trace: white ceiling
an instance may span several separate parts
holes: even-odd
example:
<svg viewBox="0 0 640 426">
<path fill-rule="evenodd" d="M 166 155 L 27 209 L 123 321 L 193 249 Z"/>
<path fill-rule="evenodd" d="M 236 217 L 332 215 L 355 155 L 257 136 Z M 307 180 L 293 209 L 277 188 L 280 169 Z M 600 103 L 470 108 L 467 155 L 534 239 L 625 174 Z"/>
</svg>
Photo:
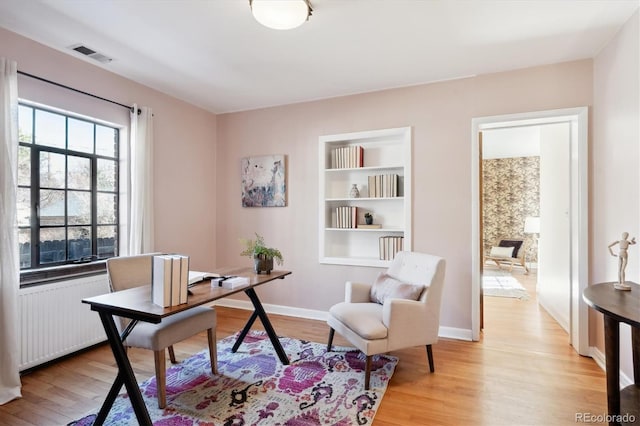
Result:
<svg viewBox="0 0 640 426">
<path fill-rule="evenodd" d="M 309 21 L 297 29 L 286 31 L 271 30 L 261 26 L 251 16 L 248 0 L 0 0 L 0 26 L 77 57 L 82 56 L 66 48 L 81 43 L 115 60 L 100 67 L 216 113 L 223 113 L 332 97 L 593 57 L 603 48 L 639 6 L 640 0 L 500 0 L 311 0 L 315 11 Z"/>
</svg>

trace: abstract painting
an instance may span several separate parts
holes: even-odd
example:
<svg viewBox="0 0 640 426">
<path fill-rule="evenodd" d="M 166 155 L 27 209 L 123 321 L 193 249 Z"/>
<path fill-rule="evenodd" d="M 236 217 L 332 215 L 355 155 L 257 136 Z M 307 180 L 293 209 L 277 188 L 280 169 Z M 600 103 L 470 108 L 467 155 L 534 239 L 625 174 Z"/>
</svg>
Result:
<svg viewBox="0 0 640 426">
<path fill-rule="evenodd" d="M 241 164 L 242 186 L 242 207 L 282 207 L 286 206 L 286 180 L 285 159 L 285 155 L 271 155 L 267 156 L 258 156 L 242 158 Z"/>
</svg>

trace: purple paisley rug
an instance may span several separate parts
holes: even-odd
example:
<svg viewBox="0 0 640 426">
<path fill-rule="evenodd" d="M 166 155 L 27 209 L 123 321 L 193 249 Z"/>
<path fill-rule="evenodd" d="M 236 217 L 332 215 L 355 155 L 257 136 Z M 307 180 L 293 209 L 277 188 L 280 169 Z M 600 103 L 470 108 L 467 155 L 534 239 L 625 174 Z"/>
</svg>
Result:
<svg viewBox="0 0 640 426">
<path fill-rule="evenodd" d="M 397 357 L 385 355 L 373 356 L 369 391 L 364 391 L 364 355 L 356 349 L 334 346 L 334 351 L 326 353 L 326 345 L 287 338 L 280 338 L 281 343 L 290 360 L 290 365 L 285 366 L 280 363 L 266 334 L 261 331 L 250 331 L 236 354 L 230 352 L 237 334 L 218 341 L 218 375 L 211 375 L 208 350 L 203 351 L 169 368 L 167 372 L 167 408 L 157 409 L 155 376 L 139 385 L 154 425 L 227 425 L 231 426 L 252 425 L 362 425 L 371 424 L 397 363 Z M 106 421 L 105 425 L 136 425 L 137 421 L 126 394 L 117 397 Z M 69 424 L 76 426 L 90 425 L 96 417 L 92 414 Z"/>
</svg>

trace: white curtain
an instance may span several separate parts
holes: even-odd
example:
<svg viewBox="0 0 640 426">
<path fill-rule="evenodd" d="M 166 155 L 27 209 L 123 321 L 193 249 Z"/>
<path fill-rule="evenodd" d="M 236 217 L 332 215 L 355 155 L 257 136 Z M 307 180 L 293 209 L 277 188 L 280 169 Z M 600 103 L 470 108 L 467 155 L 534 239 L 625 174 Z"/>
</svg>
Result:
<svg viewBox="0 0 640 426">
<path fill-rule="evenodd" d="M 130 192 L 129 239 L 128 254 L 132 255 L 151 252 L 154 250 L 153 189 L 153 116 L 151 108 L 134 105 L 131 115 L 130 138 L 130 150 L 129 173 L 131 184 Z"/>
<path fill-rule="evenodd" d="M 19 283 L 19 254 L 17 233 L 16 204 L 18 158 L 18 126 L 17 63 L 0 57 L 0 404 L 3 404 L 21 396 L 21 385 L 19 373 L 18 322 L 17 303 Z"/>
</svg>

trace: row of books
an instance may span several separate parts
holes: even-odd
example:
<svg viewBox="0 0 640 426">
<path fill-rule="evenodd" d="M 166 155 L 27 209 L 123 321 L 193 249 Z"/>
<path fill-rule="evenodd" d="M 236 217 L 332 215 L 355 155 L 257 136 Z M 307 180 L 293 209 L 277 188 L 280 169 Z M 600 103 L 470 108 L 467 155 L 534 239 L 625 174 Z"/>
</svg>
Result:
<svg viewBox="0 0 640 426">
<path fill-rule="evenodd" d="M 153 257 L 152 274 L 152 302 L 157 305 L 163 307 L 175 306 L 187 302 L 189 274 L 189 257 L 181 255 L 158 255 Z"/>
<path fill-rule="evenodd" d="M 364 150 L 362 146 L 357 146 L 352 146 L 340 147 L 331 150 L 331 168 L 335 169 L 338 168 L 359 168 L 364 166 Z"/>
<path fill-rule="evenodd" d="M 357 228 L 357 220 L 358 208 L 354 206 L 340 206 L 335 208 L 335 224 L 334 222 L 336 228 Z"/>
<path fill-rule="evenodd" d="M 395 255 L 399 252 L 403 250 L 403 242 L 404 238 L 401 236 L 383 236 L 379 238 L 379 252 L 380 260 L 390 260 L 394 259 Z"/>
<path fill-rule="evenodd" d="M 398 197 L 398 182 L 399 178 L 397 174 L 387 174 L 385 175 L 380 175 L 368 176 L 368 190 L 370 198 L 391 197 Z"/>
</svg>

